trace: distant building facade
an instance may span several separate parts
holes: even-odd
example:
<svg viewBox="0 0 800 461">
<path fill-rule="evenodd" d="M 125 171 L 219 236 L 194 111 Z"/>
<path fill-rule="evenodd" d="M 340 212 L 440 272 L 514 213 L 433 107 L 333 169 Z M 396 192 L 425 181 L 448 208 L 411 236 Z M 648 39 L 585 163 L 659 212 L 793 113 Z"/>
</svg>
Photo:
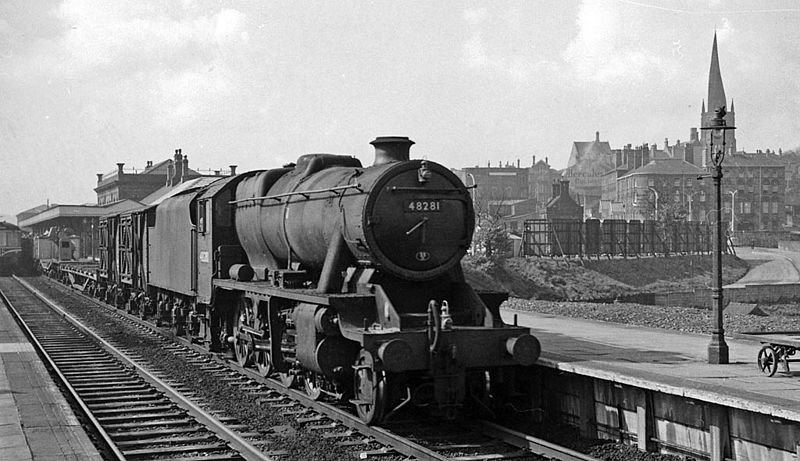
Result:
<svg viewBox="0 0 800 461">
<path fill-rule="evenodd" d="M 170 187 L 204 175 L 199 172 L 189 168 L 188 156 L 183 155 L 181 149 L 176 149 L 174 157 L 155 164 L 150 160 L 142 171 L 130 170 L 126 172 L 124 168 L 125 163 L 117 163 L 117 170 L 104 174 L 97 173 L 97 185 L 94 189 L 97 195 L 97 204 L 102 205 L 126 199 L 141 201 L 146 197 L 162 187 Z M 231 164 L 229 171 L 216 170 L 216 176 L 231 174 L 235 174 L 236 166 Z"/>
<path fill-rule="evenodd" d="M 561 180 L 552 184 L 552 196 L 546 206 L 546 218 L 551 221 L 556 220 L 581 220 L 584 216 L 584 208 L 576 202 L 570 194 L 570 182 L 567 180 Z"/>
<path fill-rule="evenodd" d="M 477 213 L 483 213 L 498 217 L 510 216 L 521 212 L 528 213 L 537 210 L 544 211 L 544 206 L 550 197 L 548 192 L 550 185 L 554 179 L 559 177 L 559 172 L 551 168 L 546 158 L 537 162 L 534 155 L 531 167 L 521 167 L 518 160 L 516 165 L 507 163 L 493 167 L 490 162 L 486 167 L 469 167 L 454 171 L 465 184 L 478 186 L 473 189 L 474 206 Z"/>
<path fill-rule="evenodd" d="M 574 141 L 572 147 L 568 164 L 562 175 L 563 179 L 569 181 L 573 194 L 579 203 L 583 205 L 587 217 L 599 215 L 600 200 L 602 196 L 603 179 L 608 172 L 614 168 L 614 155 L 608 142 L 600 140 L 600 132 L 595 132 L 595 141 L 585 142 Z"/>
<path fill-rule="evenodd" d="M 188 167 L 188 159 L 178 148 L 173 158 L 154 164 L 150 160 L 142 171 L 124 170 L 124 163 L 117 163 L 117 169 L 107 174 L 97 174 L 97 185 L 94 189 L 97 195 L 97 204 L 72 205 L 66 204 L 48 204 L 35 207 L 17 214 L 17 220 L 20 227 L 38 237 L 54 238 L 58 235 L 72 237 L 77 244 L 73 254 L 75 258 L 93 258 L 96 252 L 99 235 L 99 219 L 103 216 L 135 209 L 148 205 L 170 194 L 175 193 L 192 185 L 207 184 L 224 175 L 236 175 L 236 165 L 231 165 L 229 170 L 214 170 L 213 174 L 205 175 Z"/>
</svg>

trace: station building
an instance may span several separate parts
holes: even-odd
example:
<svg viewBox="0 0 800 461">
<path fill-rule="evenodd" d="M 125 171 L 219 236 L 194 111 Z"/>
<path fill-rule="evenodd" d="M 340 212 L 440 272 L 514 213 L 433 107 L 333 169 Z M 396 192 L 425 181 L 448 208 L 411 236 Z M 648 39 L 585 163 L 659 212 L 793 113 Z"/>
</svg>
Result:
<svg viewBox="0 0 800 461">
<path fill-rule="evenodd" d="M 141 171 L 134 168 L 125 169 L 124 163 L 117 163 L 117 168 L 109 173 L 97 173 L 97 185 L 94 189 L 98 198 L 95 204 L 46 204 L 35 207 L 17 214 L 18 226 L 34 236 L 34 253 L 47 258 L 49 253 L 44 248 L 50 245 L 45 241 L 57 242 L 68 239 L 72 248 L 72 256 L 76 259 L 95 258 L 99 235 L 99 219 L 104 216 L 136 209 L 156 202 L 172 191 L 174 193 L 202 180 L 209 182 L 223 176 L 236 174 L 236 165 L 232 165 L 227 169 L 210 171 L 205 174 L 189 168 L 188 158 L 177 148 L 174 157 L 155 164 L 150 160 Z"/>
</svg>

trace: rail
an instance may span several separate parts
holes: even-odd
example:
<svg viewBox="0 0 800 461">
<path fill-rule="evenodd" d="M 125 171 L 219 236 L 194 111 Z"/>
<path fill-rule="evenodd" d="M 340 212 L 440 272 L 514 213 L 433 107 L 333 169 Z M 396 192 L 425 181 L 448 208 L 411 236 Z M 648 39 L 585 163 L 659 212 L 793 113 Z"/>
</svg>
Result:
<svg viewBox="0 0 800 461">
<path fill-rule="evenodd" d="M 65 311 L 53 301 L 34 287 L 18 277 L 12 277 L 29 291 L 46 304 L 59 315 L 75 326 L 85 334 L 93 339 L 120 361 L 135 369 L 140 376 L 163 392 L 172 400 L 177 403 L 199 422 L 209 428 L 227 442 L 247 460 L 262 461 L 267 461 L 271 459 L 207 412 L 185 397 L 172 387 L 134 361 L 129 358 L 121 351 L 85 326 L 77 319 Z"/>
<path fill-rule="evenodd" d="M 95 417 L 74 388 L 62 373 L 28 325 L 22 318 L 20 314 L 3 292 L 0 290 L 0 298 L 22 329 L 30 341 L 37 353 L 46 363 L 49 369 L 53 371 L 59 382 L 69 394 L 69 399 L 76 404 L 91 426 L 93 431 L 101 438 L 103 444 L 117 460 L 125 460 L 126 458 L 113 441 L 109 435 L 102 427 L 100 423 Z M 13 277 L 19 281 L 17 276 Z"/>
</svg>

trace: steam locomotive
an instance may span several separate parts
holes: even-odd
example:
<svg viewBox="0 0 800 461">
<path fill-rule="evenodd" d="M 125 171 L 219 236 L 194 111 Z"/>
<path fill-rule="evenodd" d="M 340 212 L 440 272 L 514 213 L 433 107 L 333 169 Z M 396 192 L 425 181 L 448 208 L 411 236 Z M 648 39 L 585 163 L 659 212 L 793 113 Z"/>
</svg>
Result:
<svg viewBox="0 0 800 461">
<path fill-rule="evenodd" d="M 476 292 L 466 283 L 460 263 L 471 242 L 475 217 L 469 191 L 453 172 L 433 161 L 408 159 L 412 141 L 405 137 L 380 137 L 371 142 L 376 151 L 373 165 L 365 167 L 351 155 L 309 154 L 282 168 L 254 171 L 220 179 L 206 186 L 187 189 L 150 207 L 104 218 L 100 224 L 100 267 L 66 270 L 73 284 L 82 272 L 81 287 L 126 309 L 170 327 L 215 351 L 231 350 L 240 366 L 255 367 L 263 376 L 277 375 L 284 384 L 302 386 L 312 398 L 330 395 L 349 398 L 364 423 L 379 423 L 407 405 L 424 405 L 452 419 L 466 407 L 491 408 L 508 402 L 517 393 L 514 384 L 527 373 L 540 354 L 539 341 L 525 328 L 502 322 L 498 307 L 507 297 L 506 293 Z"/>
</svg>

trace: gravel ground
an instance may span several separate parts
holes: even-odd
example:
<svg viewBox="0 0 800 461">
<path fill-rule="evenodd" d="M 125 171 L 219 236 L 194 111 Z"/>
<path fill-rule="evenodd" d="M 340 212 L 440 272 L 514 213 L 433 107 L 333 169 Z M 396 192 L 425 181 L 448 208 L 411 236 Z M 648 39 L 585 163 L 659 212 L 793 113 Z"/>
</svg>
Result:
<svg viewBox="0 0 800 461">
<path fill-rule="evenodd" d="M 675 306 L 669 307 L 622 303 L 559 302 L 511 298 L 502 306 L 511 309 L 569 317 L 595 320 L 696 333 L 710 333 L 712 311 L 707 309 Z M 800 330 L 800 307 L 796 305 L 776 305 L 772 306 L 759 306 L 768 316 L 745 315 L 724 313 L 724 323 L 726 332 L 731 334 L 745 332 Z"/>
</svg>

